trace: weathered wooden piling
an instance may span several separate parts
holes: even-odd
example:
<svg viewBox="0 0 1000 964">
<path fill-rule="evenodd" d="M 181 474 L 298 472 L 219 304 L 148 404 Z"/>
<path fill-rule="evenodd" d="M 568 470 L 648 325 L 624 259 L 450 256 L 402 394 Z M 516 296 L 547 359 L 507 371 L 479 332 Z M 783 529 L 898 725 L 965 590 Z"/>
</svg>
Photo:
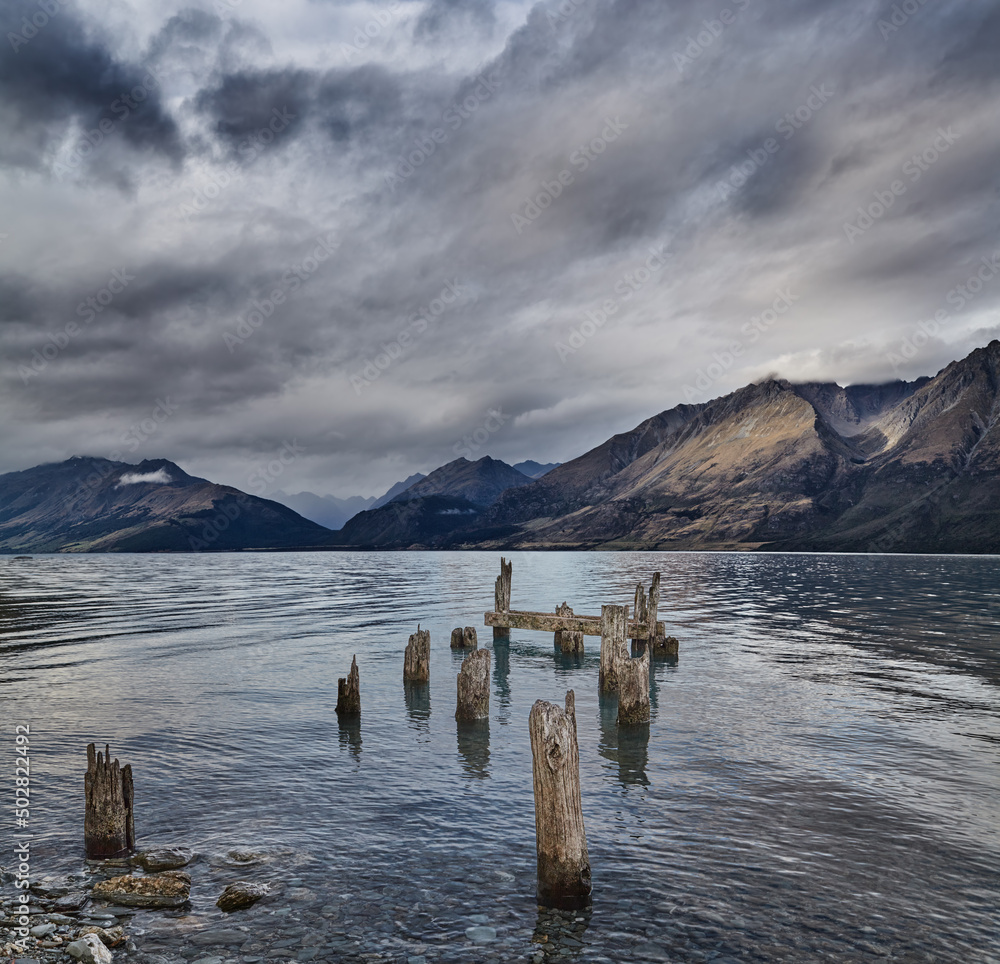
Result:
<svg viewBox="0 0 1000 964">
<path fill-rule="evenodd" d="M 465 722 L 489 718 L 490 667 L 490 651 L 486 649 L 478 649 L 471 653 L 464 660 L 457 678 L 457 706 L 455 715 L 456 721 Z"/>
<path fill-rule="evenodd" d="M 556 634 L 560 639 L 560 649 L 563 654 L 582 654 L 585 652 L 584 639 L 584 633 L 576 631 L 564 630 Z"/>
<path fill-rule="evenodd" d="M 649 647 L 645 647 L 639 658 L 627 658 L 618 664 L 618 725 L 634 725 L 648 722 L 650 718 L 649 677 L 650 654 Z"/>
<path fill-rule="evenodd" d="M 648 609 L 647 598 L 645 591 L 641 583 L 636 585 L 634 600 L 634 612 L 633 619 L 637 622 L 646 622 Z M 640 643 L 644 641 L 637 638 L 633 638 L 633 643 Z M 653 625 L 655 628 L 655 619 Z"/>
<path fill-rule="evenodd" d="M 679 650 L 679 643 L 676 637 L 671 636 L 657 635 L 654 641 L 654 652 L 658 655 L 673 657 L 678 656 Z"/>
<path fill-rule="evenodd" d="M 497 578 L 495 585 L 495 612 L 509 612 L 510 608 L 512 569 L 512 562 L 507 562 L 502 556 L 501 561 L 501 574 Z M 502 639 L 509 637 L 509 627 L 493 627 L 493 640 Z"/>
<path fill-rule="evenodd" d="M 404 654 L 404 665 L 403 676 L 405 682 L 429 682 L 430 670 L 430 631 L 421 630 L 418 623 L 417 632 L 410 636 Z"/>
<path fill-rule="evenodd" d="M 125 856 L 135 850 L 135 839 L 133 809 L 134 794 L 131 765 L 120 767 L 118 759 L 111 761 L 108 743 L 104 755 L 96 751 L 95 743 L 90 743 L 87 748 L 88 767 L 85 777 L 85 850 L 88 859 L 104 859 Z"/>
<path fill-rule="evenodd" d="M 359 680 L 359 674 L 356 659 L 354 655 L 350 672 L 347 678 L 339 678 L 338 683 L 338 699 L 336 707 L 336 713 L 343 717 L 361 716 L 361 706 Z"/>
<path fill-rule="evenodd" d="M 564 601 L 561 605 L 556 607 L 555 612 L 557 616 L 571 617 L 575 615 L 573 609 Z M 554 633 L 554 644 L 555 648 L 562 649 L 563 637 L 564 630 L 556 630 Z"/>
<path fill-rule="evenodd" d="M 624 661 L 629 659 L 626 638 L 628 619 L 628 606 L 602 605 L 601 624 L 601 640 L 599 682 L 600 693 L 612 693 L 618 691 L 618 666 Z"/>
<path fill-rule="evenodd" d="M 592 889 L 591 874 L 582 810 L 574 691 L 566 693 L 565 709 L 541 700 L 535 703 L 529 715 L 529 729 L 533 760 L 533 779 L 536 825 L 537 874 L 537 900 L 541 905 L 564 909 L 579 909 L 590 903 Z"/>
<path fill-rule="evenodd" d="M 469 649 L 474 650 L 478 648 L 478 641 L 476 629 L 473 627 L 457 627 L 451 632 L 451 649 Z"/>
</svg>

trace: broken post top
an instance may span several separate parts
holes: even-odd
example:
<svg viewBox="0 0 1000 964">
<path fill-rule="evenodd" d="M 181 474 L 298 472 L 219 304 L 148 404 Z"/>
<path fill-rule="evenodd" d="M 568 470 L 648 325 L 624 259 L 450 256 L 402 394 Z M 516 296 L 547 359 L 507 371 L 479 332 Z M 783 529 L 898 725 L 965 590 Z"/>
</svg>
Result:
<svg viewBox="0 0 1000 964">
<path fill-rule="evenodd" d="M 507 612 L 510 608 L 512 569 L 512 562 L 507 562 L 502 556 L 501 561 L 501 572 L 496 581 L 495 590 L 495 611 L 500 612 Z"/>
<path fill-rule="evenodd" d="M 85 775 L 85 824 L 84 831 L 86 852 L 89 859 L 103 859 L 122 856 L 134 850 L 133 786 L 131 765 L 121 767 L 117 759 L 111 760 L 110 747 L 106 744 L 104 753 L 97 752 L 94 743 L 87 745 L 87 771 Z"/>
</svg>

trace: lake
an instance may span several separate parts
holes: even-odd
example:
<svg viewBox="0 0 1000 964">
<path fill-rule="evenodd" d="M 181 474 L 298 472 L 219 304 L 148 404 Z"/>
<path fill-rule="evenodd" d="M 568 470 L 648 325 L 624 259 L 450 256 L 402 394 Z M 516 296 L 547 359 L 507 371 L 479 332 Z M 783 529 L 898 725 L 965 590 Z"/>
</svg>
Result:
<svg viewBox="0 0 1000 964">
<path fill-rule="evenodd" d="M 597 698 L 599 638 L 587 636 L 584 658 L 559 655 L 550 634 L 512 630 L 510 644 L 495 644 L 484 623 L 500 561 L 497 553 L 343 553 L 39 556 L 28 562 L 0 558 L 0 696 L 5 774 L 14 775 L 14 725 L 29 724 L 31 733 L 33 872 L 36 879 L 83 875 L 83 785 L 87 742 L 110 743 L 113 755 L 134 768 L 137 845 L 192 847 L 192 901 L 186 911 L 138 912 L 128 925 L 137 949 L 115 955 L 140 961 L 646 961 L 812 961 L 987 962 L 1000 960 L 1000 558 L 716 553 L 513 553 L 512 608 L 549 611 L 565 600 L 579 613 L 599 614 L 601 603 L 631 603 L 635 585 L 662 571 L 660 616 L 681 644 L 677 660 L 653 660 L 649 728 L 618 733 L 613 702 Z M 562 703 L 569 687 L 576 693 L 583 806 L 594 884 L 593 907 L 585 912 L 539 911 L 535 901 L 534 819 L 528 714 L 535 699 Z M 461 730 L 453 718 L 460 657 L 449 649 L 450 631 L 468 624 L 493 651 L 489 727 Z M 432 634 L 431 683 L 427 692 L 403 690 L 402 651 L 418 623 Z M 226 884 L 242 878 L 272 882 L 272 895 L 251 909 L 224 916 L 214 904 Z M 338 724 L 336 684 L 357 654 L 363 709 L 360 725 Z M 237 849 L 260 855 L 244 867 L 228 855 Z"/>
</svg>

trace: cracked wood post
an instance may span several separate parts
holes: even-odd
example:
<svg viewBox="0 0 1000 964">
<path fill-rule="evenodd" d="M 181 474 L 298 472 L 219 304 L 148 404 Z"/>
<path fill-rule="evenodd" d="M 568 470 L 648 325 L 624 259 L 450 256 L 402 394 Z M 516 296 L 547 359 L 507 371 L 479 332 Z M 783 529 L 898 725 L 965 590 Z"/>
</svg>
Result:
<svg viewBox="0 0 1000 964">
<path fill-rule="evenodd" d="M 573 609 L 565 602 L 555 608 L 555 615 L 560 616 L 574 616 Z M 554 646 L 565 652 L 563 645 L 563 630 L 556 630 L 554 634 Z"/>
<path fill-rule="evenodd" d="M 478 648 L 478 641 L 476 629 L 473 627 L 458 627 L 452 630 L 450 645 L 452 649 L 470 649 L 474 650 Z"/>
<path fill-rule="evenodd" d="M 501 574 L 497 578 L 495 586 L 495 612 L 509 612 L 510 608 L 512 569 L 512 562 L 507 562 L 502 556 L 501 561 Z M 493 640 L 509 638 L 509 627 L 493 627 Z"/>
<path fill-rule="evenodd" d="M 105 859 L 123 856 L 135 850 L 133 806 L 134 796 L 131 766 L 120 767 L 118 759 L 111 761 L 108 743 L 104 755 L 97 752 L 94 743 L 87 746 L 88 769 L 85 778 L 85 846 L 87 859 Z"/>
<path fill-rule="evenodd" d="M 359 674 L 355 656 L 354 655 L 349 676 L 338 680 L 338 699 L 335 712 L 341 717 L 355 717 L 361 715 L 361 707 L 359 681 Z"/>
<path fill-rule="evenodd" d="M 647 622 L 648 604 L 646 594 L 641 583 L 636 586 L 634 601 L 634 619 L 638 622 Z M 641 645 L 643 641 L 633 637 L 633 643 Z"/>
<path fill-rule="evenodd" d="M 629 659 L 626 641 L 628 618 L 628 606 L 602 605 L 601 622 L 601 645 L 600 656 L 599 689 L 602 694 L 617 692 L 618 687 L 618 666 L 625 660 Z"/>
<path fill-rule="evenodd" d="M 533 782 L 535 809 L 537 864 L 537 900 L 541 905 L 564 909 L 579 909 L 590 904 L 592 887 L 590 866 L 582 810 L 574 691 L 568 690 L 564 709 L 540 699 L 533 705 L 528 719 L 533 761 Z"/>
<path fill-rule="evenodd" d="M 617 666 L 619 691 L 617 724 L 628 726 L 649 722 L 650 717 L 649 679 L 650 649 L 647 645 L 640 657 L 623 661 Z"/>
<path fill-rule="evenodd" d="M 564 630 L 559 633 L 560 639 L 560 649 L 563 654 L 582 654 L 585 652 L 584 639 L 584 633 L 577 631 Z"/>
<path fill-rule="evenodd" d="M 417 632 L 410 636 L 405 650 L 403 676 L 405 682 L 429 682 L 430 670 L 430 631 L 421 630 L 419 624 Z"/>
<path fill-rule="evenodd" d="M 490 663 L 490 651 L 486 649 L 477 649 L 464 659 L 457 680 L 457 703 L 455 719 L 461 722 L 466 722 L 489 718 Z"/>
</svg>

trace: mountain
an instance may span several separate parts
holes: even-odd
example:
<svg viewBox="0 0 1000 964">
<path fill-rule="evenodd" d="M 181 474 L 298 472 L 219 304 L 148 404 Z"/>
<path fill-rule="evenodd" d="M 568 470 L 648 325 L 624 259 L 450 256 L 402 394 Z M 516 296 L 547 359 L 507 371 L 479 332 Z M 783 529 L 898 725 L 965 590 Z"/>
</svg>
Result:
<svg viewBox="0 0 1000 964">
<path fill-rule="evenodd" d="M 393 500 L 396 496 L 405 491 L 411 486 L 427 477 L 420 473 L 415 473 L 404 480 L 393 485 L 385 494 L 378 498 L 371 504 L 370 508 L 375 509 L 380 507 Z"/>
<path fill-rule="evenodd" d="M 309 546 L 329 540 L 330 532 L 282 505 L 189 475 L 167 460 L 147 460 L 135 465 L 98 458 L 76 457 L 65 461 L 0 475 L 0 552 L 179 551 Z"/>
<path fill-rule="evenodd" d="M 559 467 L 560 463 L 555 463 L 541 464 L 532 460 L 527 460 L 522 462 L 514 464 L 513 468 L 532 479 L 536 480 L 554 469 Z"/>
<path fill-rule="evenodd" d="M 336 540 L 338 544 L 363 546 L 420 545 L 442 541 L 456 529 L 465 528 L 477 521 L 485 508 L 491 505 L 508 489 L 530 485 L 531 479 L 504 462 L 486 456 L 475 462 L 460 458 L 437 469 L 397 494 L 386 504 L 361 513 L 344 525 Z"/>
<path fill-rule="evenodd" d="M 272 495 L 274 500 L 290 508 L 305 518 L 329 529 L 336 530 L 341 528 L 348 520 L 359 512 L 371 507 L 376 497 L 367 497 L 355 496 L 343 499 L 330 495 L 320 496 L 308 491 L 292 494 L 279 490 Z"/>
<path fill-rule="evenodd" d="M 493 504 L 501 494 L 509 488 L 527 485 L 531 480 L 525 475 L 504 462 L 485 456 L 474 463 L 460 458 L 439 468 L 392 498 L 392 502 L 410 501 L 414 499 L 432 495 L 438 495 L 464 499 L 475 505 L 486 507 Z"/>
<path fill-rule="evenodd" d="M 530 486 L 505 493 L 478 521 L 481 530 L 456 533 L 450 544 L 515 547 L 720 549 L 739 548 L 863 551 L 1000 552 L 1000 341 L 995 341 L 930 378 L 880 385 L 840 386 L 769 379 L 699 406 L 679 406 L 563 465 Z"/>
</svg>

